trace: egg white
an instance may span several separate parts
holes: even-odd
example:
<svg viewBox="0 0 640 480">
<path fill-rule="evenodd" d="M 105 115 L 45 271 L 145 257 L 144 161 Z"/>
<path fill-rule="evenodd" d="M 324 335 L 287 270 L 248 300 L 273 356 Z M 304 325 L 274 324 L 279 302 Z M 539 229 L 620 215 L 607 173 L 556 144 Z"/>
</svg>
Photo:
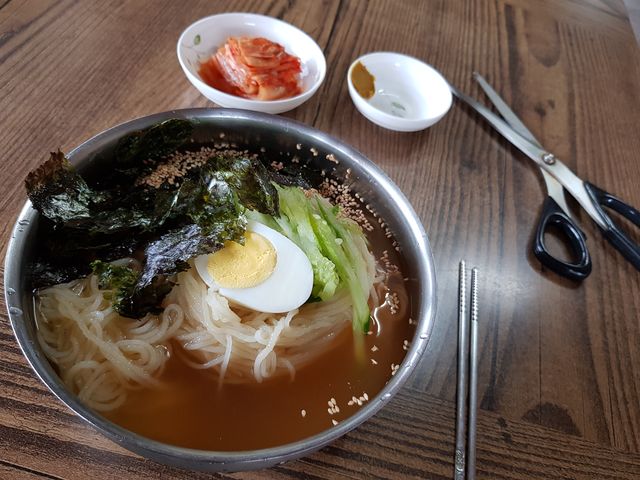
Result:
<svg viewBox="0 0 640 480">
<path fill-rule="evenodd" d="M 195 267 L 202 280 L 213 290 L 224 296 L 234 303 L 258 311 L 268 313 L 281 313 L 296 309 L 306 302 L 311 293 L 313 285 L 313 271 L 310 261 L 301 249 L 293 242 L 282 234 L 259 222 L 249 221 L 246 230 L 259 234 L 270 242 L 276 252 L 276 263 L 273 271 L 269 277 L 259 284 L 249 288 L 225 288 L 217 285 L 208 268 L 209 255 L 201 255 L 195 259 Z"/>
</svg>

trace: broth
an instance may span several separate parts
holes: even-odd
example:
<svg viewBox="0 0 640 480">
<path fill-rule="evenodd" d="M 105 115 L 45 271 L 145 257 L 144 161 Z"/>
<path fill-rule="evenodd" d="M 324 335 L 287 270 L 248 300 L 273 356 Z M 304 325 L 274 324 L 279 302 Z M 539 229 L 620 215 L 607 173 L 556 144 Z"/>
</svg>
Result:
<svg viewBox="0 0 640 480">
<path fill-rule="evenodd" d="M 309 364 L 297 370 L 294 381 L 287 375 L 268 380 L 260 384 L 254 383 L 241 385 L 227 384 L 218 389 L 217 380 L 209 373 L 186 366 L 176 354 L 172 356 L 160 378 L 163 386 L 159 389 L 145 389 L 131 392 L 124 406 L 104 415 L 121 426 L 151 439 L 183 447 L 206 450 L 225 451 L 240 451 L 272 447 L 300 440 L 333 427 L 333 420 L 340 422 L 357 412 L 361 405 L 352 401 L 352 396 L 361 399 L 366 394 L 370 402 L 391 378 L 392 366 L 401 363 L 414 329 L 409 322 L 408 299 L 400 273 L 393 275 L 390 280 L 404 307 L 394 315 L 386 304 L 376 310 L 376 321 L 372 323 L 372 334 L 365 336 L 365 361 L 359 361 L 355 354 L 353 331 L 349 326 L 336 336 L 331 348 Z M 329 401 L 333 398 L 340 412 L 329 414 Z"/>
</svg>

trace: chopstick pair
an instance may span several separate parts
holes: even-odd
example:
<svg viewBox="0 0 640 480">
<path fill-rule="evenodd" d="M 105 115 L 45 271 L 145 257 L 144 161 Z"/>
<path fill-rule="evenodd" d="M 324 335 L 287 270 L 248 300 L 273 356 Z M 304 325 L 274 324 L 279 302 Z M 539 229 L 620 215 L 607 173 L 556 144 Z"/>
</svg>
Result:
<svg viewBox="0 0 640 480">
<path fill-rule="evenodd" d="M 478 274 L 478 269 L 474 267 L 471 272 L 471 303 L 470 316 L 467 318 L 467 281 L 466 262 L 462 260 L 459 265 L 458 339 L 457 395 L 456 418 L 456 439 L 454 480 L 474 480 L 476 467 L 476 428 L 477 406 L 478 331 L 477 282 Z M 467 414 L 467 400 L 468 402 L 468 417 Z"/>
</svg>

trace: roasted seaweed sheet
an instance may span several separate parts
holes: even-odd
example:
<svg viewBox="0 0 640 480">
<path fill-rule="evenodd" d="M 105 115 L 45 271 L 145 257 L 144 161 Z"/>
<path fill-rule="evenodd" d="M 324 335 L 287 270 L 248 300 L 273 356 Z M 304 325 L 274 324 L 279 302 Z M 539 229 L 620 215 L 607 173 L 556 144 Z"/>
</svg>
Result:
<svg viewBox="0 0 640 480">
<path fill-rule="evenodd" d="M 159 313 L 162 300 L 174 285 L 175 274 L 188 268 L 188 259 L 220 249 L 227 240 L 242 241 L 246 225 L 245 208 L 273 215 L 277 214 L 278 198 L 270 174 L 260 161 L 242 156 L 213 155 L 202 165 L 190 169 L 179 181 L 165 182 L 155 189 L 140 183 L 140 179 L 150 174 L 173 152 L 188 147 L 193 127 L 188 120 L 171 119 L 125 137 L 118 143 L 110 172 L 106 172 L 95 185 L 91 185 L 77 172 L 60 151 L 52 153 L 49 160 L 29 174 L 25 182 L 29 199 L 44 218 L 41 225 L 41 248 L 31 270 L 33 288 L 44 287 L 72 280 L 93 272 L 98 275 L 100 287 L 113 291 L 113 307 L 123 316 L 139 318 L 150 312 Z M 108 262 L 128 256 L 136 260 L 128 265 L 113 265 Z"/>
</svg>

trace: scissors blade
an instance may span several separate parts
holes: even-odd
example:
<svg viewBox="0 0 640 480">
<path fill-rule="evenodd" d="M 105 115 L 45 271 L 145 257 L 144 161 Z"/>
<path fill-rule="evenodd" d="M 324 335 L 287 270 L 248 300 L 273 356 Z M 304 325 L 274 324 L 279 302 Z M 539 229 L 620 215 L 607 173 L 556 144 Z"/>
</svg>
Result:
<svg viewBox="0 0 640 480">
<path fill-rule="evenodd" d="M 500 96 L 479 73 L 474 72 L 473 76 L 494 106 L 502 116 L 507 123 L 518 133 L 533 144 L 540 148 L 543 148 L 541 144 L 535 137 L 532 132 L 528 129 Z M 547 190 L 549 196 L 554 199 L 567 216 L 571 217 L 571 213 L 567 204 L 562 185 L 543 169 L 540 167 Z"/>
<path fill-rule="evenodd" d="M 572 218 L 571 213 L 567 204 L 562 184 L 555 179 L 551 174 L 547 173 L 544 169 L 540 168 L 547 190 L 548 196 L 554 199 L 560 207 L 569 218 Z"/>
<path fill-rule="evenodd" d="M 504 137 L 542 168 L 544 168 L 543 156 L 550 154 L 546 150 L 530 141 L 522 136 L 517 132 L 505 121 L 482 104 L 476 100 L 459 91 L 456 87 L 450 85 L 451 90 L 454 95 L 471 107 L 486 120 Z"/>
<path fill-rule="evenodd" d="M 486 120 L 504 137 L 556 180 L 576 199 L 581 206 L 600 227 L 606 230 L 608 225 L 593 204 L 591 199 L 584 186 L 584 182 L 578 177 L 563 163 L 552 154 L 544 149 L 534 144 L 514 130 L 510 125 L 479 102 L 463 93 L 450 84 L 451 91 L 454 95 L 472 108 Z"/>
<path fill-rule="evenodd" d="M 546 155 L 550 155 L 554 159 L 553 163 L 549 164 L 544 163 L 540 166 L 554 177 L 574 198 L 600 228 L 606 230 L 609 228 L 606 220 L 601 214 L 594 204 L 593 200 L 585 188 L 584 181 L 577 176 L 571 169 L 551 154 L 547 153 Z"/>
<path fill-rule="evenodd" d="M 473 76 L 485 93 L 489 99 L 501 115 L 510 126 L 523 137 L 540 148 L 543 148 L 540 142 L 535 137 L 531 131 L 527 128 L 510 108 L 499 95 L 480 74 L 474 71 Z"/>
</svg>

